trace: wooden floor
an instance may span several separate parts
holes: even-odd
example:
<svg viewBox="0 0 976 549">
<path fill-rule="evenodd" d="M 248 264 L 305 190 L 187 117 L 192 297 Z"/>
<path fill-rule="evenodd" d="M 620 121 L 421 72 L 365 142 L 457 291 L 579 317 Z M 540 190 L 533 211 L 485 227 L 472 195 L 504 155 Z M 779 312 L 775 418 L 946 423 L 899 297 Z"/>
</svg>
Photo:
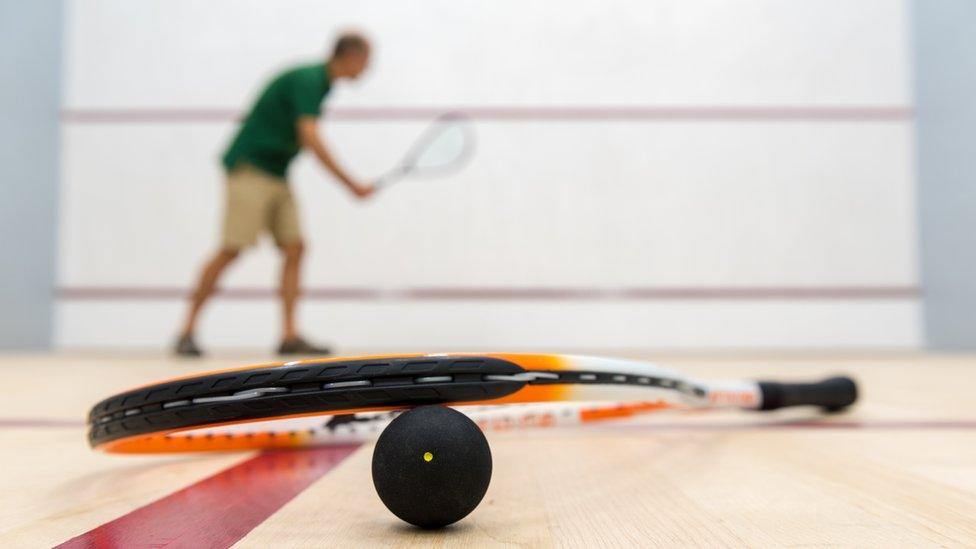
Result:
<svg viewBox="0 0 976 549">
<path fill-rule="evenodd" d="M 0 356 L 0 547 L 33 547 L 100 542 L 122 546 L 209 546 L 286 547 L 390 545 L 671 546 L 868 546 L 873 547 L 976 546 L 976 399 L 971 381 L 976 382 L 976 357 L 897 356 L 857 357 L 675 357 L 662 361 L 695 376 L 801 378 L 848 372 L 860 380 L 864 399 L 852 412 L 820 421 L 809 409 L 767 415 L 744 413 L 668 413 L 630 422 L 569 429 L 491 434 L 495 473 L 484 501 L 466 520 L 442 532 L 425 532 L 406 527 L 385 510 L 371 486 L 369 445 L 292 455 L 240 454 L 141 457 L 100 455 L 86 448 L 83 419 L 89 406 L 109 393 L 176 374 L 237 364 L 238 360 L 175 361 L 166 357 Z M 268 517 L 250 524 L 240 516 L 253 512 L 255 497 L 268 507 Z"/>
</svg>

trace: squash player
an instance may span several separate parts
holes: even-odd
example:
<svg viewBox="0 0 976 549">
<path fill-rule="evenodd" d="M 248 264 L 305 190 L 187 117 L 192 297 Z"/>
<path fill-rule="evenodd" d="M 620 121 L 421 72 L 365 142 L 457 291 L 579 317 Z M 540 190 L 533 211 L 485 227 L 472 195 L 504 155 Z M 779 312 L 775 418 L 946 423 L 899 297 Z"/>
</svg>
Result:
<svg viewBox="0 0 976 549">
<path fill-rule="evenodd" d="M 192 295 L 189 310 L 175 346 L 175 352 L 182 356 L 199 356 L 203 354 L 193 338 L 200 312 L 213 293 L 220 277 L 245 249 L 254 245 L 263 232 L 271 233 L 281 253 L 282 261 L 280 296 L 282 304 L 282 338 L 277 352 L 282 355 L 326 355 L 330 349 L 307 342 L 297 330 L 295 323 L 296 304 L 300 293 L 299 275 L 304 251 L 304 245 L 294 197 L 286 179 L 288 165 L 303 148 L 311 151 L 331 174 L 357 198 L 368 198 L 374 189 L 355 181 L 337 163 L 316 130 L 322 102 L 337 81 L 358 78 L 368 66 L 371 45 L 363 35 L 347 32 L 339 37 L 327 61 L 292 68 L 281 73 L 270 82 L 259 96 L 222 159 L 227 174 L 226 201 L 221 244 L 216 253 L 206 262 Z"/>
</svg>

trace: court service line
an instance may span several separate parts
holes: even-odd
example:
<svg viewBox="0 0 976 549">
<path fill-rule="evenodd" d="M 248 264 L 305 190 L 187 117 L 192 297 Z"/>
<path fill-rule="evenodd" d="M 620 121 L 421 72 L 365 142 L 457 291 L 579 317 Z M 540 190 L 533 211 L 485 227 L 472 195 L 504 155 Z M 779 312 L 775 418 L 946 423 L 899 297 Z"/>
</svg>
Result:
<svg viewBox="0 0 976 549">
<path fill-rule="evenodd" d="M 772 287 L 643 287 L 621 288 L 549 287 L 433 287 L 383 288 L 323 287 L 304 289 L 303 298 L 314 300 L 388 301 L 465 300 L 631 301 L 646 300 L 813 300 L 832 299 L 845 300 L 918 299 L 923 291 L 916 286 L 836 286 L 814 287 Z M 190 293 L 189 288 L 173 287 L 109 286 L 68 286 L 56 289 L 56 298 L 61 301 L 164 300 L 185 299 Z M 219 297 L 238 300 L 261 300 L 277 298 L 278 292 L 270 288 L 244 288 L 223 289 L 217 292 Z"/>
<path fill-rule="evenodd" d="M 0 429 L 7 428 L 26 428 L 37 429 L 50 428 L 54 429 L 65 428 L 78 428 L 87 427 L 87 422 L 80 420 L 44 419 L 40 418 L 0 418 Z"/>
<path fill-rule="evenodd" d="M 796 421 L 768 422 L 759 421 L 735 423 L 731 422 L 684 422 L 650 423 L 621 423 L 598 425 L 594 424 L 583 426 L 584 429 L 614 433 L 652 431 L 717 431 L 794 430 L 821 430 L 825 431 L 846 430 L 878 431 L 889 430 L 893 431 L 938 430 L 976 430 L 976 420 L 823 420 L 811 419 Z"/>
<path fill-rule="evenodd" d="M 317 480 L 337 466 L 357 449 L 359 445 L 345 445 L 298 450 L 268 451 L 222 471 L 58 545 L 59 548 L 122 547 L 199 547 L 222 548 L 230 547 Z"/>
<path fill-rule="evenodd" d="M 913 120 L 915 112 L 913 106 L 781 106 L 777 105 L 659 106 L 507 106 L 503 105 L 483 106 L 446 105 L 429 107 L 390 106 L 333 108 L 326 111 L 326 117 L 333 120 L 376 122 L 397 121 L 428 121 L 447 112 L 461 113 L 473 119 L 493 121 L 686 121 L 721 122 L 725 121 L 752 122 L 792 121 L 801 122 L 896 122 Z M 61 122 L 85 124 L 171 123 L 224 123 L 242 119 L 242 112 L 234 109 L 218 108 L 68 108 L 61 111 Z"/>
<path fill-rule="evenodd" d="M 900 419 L 884 420 L 811 420 L 771 422 L 767 421 L 727 422 L 674 421 L 648 423 L 602 422 L 581 427 L 587 429 L 614 431 L 653 431 L 658 430 L 691 431 L 760 430 L 789 430 L 793 429 L 832 430 L 969 430 L 976 429 L 976 419 L 970 420 L 937 419 L 927 420 L 904 420 Z M 6 419 L 0 418 L 0 429 L 9 428 L 34 428 L 38 429 L 83 428 L 88 425 L 83 421 L 36 419 L 24 418 Z"/>
</svg>

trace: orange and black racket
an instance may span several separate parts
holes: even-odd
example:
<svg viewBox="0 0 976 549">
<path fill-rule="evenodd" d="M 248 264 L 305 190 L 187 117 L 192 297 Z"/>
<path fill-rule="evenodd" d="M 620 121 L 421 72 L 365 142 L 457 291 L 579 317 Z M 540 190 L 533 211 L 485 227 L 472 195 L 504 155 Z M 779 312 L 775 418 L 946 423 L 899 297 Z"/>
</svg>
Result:
<svg viewBox="0 0 976 549">
<path fill-rule="evenodd" d="M 696 380 L 650 363 L 595 357 L 536 354 L 456 354 L 399 355 L 335 358 L 269 364 L 198 374 L 141 387 L 109 398 L 97 404 L 89 414 L 91 446 L 109 452 L 167 452 L 301 446 L 322 442 L 315 430 L 294 421 L 301 418 L 398 410 L 428 404 L 471 406 L 579 401 L 589 403 L 571 409 L 575 420 L 626 415 L 664 408 L 737 408 L 759 410 L 808 405 L 837 412 L 857 400 L 857 385 L 848 377 L 835 377 L 815 383 L 788 383 L 736 380 Z M 316 418 L 317 425 L 329 425 Z"/>
</svg>

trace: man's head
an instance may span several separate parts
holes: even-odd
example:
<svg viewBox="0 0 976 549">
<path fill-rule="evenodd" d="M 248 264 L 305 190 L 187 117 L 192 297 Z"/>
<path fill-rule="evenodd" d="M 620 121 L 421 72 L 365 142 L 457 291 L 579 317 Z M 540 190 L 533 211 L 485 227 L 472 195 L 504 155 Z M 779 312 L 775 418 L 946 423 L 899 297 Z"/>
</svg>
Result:
<svg viewBox="0 0 976 549">
<path fill-rule="evenodd" d="M 335 42 L 329 64 L 331 75 L 336 78 L 346 78 L 355 79 L 365 70 L 368 64 L 370 53 L 370 43 L 362 34 L 351 32 L 345 32 Z"/>
</svg>

